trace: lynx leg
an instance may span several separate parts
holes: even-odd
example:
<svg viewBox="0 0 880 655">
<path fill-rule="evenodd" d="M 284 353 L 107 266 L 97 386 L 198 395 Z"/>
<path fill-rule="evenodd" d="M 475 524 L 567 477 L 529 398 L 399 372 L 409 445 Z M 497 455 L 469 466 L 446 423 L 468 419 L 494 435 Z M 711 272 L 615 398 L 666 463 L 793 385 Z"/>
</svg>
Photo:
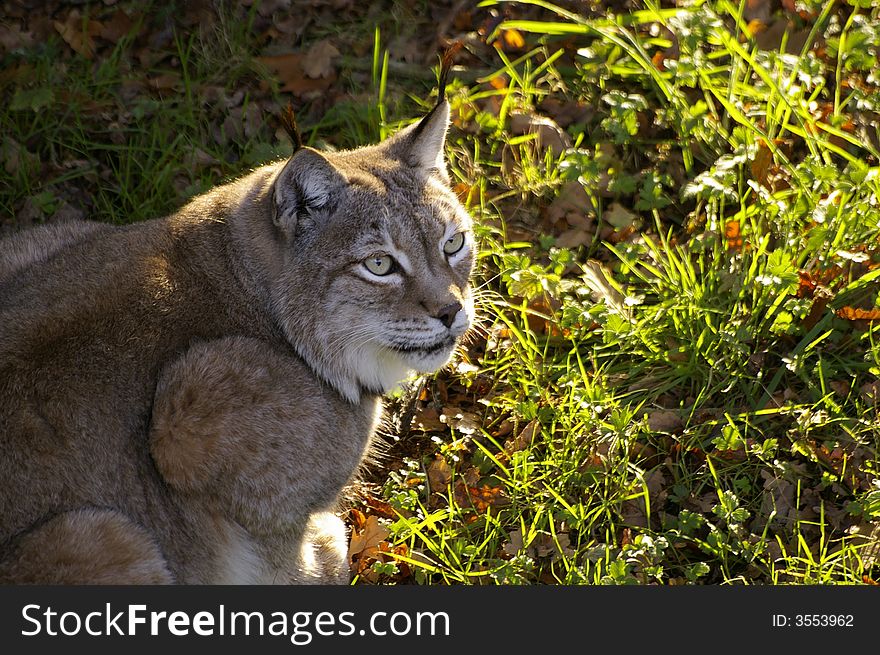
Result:
<svg viewBox="0 0 880 655">
<path fill-rule="evenodd" d="M 347 560 L 348 544 L 345 527 L 341 519 L 330 512 L 317 512 L 311 515 L 302 543 L 302 572 L 306 579 L 296 581 L 302 583 L 329 584 L 348 584 L 350 580 L 349 568 Z"/>
<path fill-rule="evenodd" d="M 84 509 L 61 514 L 22 536 L 12 549 L 12 553 L 0 563 L 0 583 L 7 584 L 168 584 L 174 581 L 157 546 L 145 530 L 118 512 L 110 510 Z"/>
</svg>

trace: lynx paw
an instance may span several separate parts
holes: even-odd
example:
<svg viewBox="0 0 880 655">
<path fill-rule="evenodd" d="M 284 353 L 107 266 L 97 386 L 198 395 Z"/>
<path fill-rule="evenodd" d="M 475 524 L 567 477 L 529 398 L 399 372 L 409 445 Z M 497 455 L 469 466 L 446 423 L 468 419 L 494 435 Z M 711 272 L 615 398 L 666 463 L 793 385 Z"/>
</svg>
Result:
<svg viewBox="0 0 880 655">
<path fill-rule="evenodd" d="M 340 519 L 330 512 L 319 512 L 311 515 L 307 529 L 303 539 L 302 554 L 302 573 L 305 579 L 299 581 L 302 583 L 325 584 L 349 584 L 350 577 L 347 559 L 348 543 L 345 526 Z"/>
</svg>

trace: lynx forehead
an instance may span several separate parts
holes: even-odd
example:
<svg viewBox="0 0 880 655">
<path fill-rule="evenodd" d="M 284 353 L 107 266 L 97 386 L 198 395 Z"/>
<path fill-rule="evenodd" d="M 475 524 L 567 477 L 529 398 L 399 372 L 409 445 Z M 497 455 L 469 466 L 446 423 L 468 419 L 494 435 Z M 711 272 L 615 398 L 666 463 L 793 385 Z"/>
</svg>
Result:
<svg viewBox="0 0 880 655">
<path fill-rule="evenodd" d="M 368 451 L 382 410 L 379 396 L 414 371 L 431 372 L 446 364 L 474 317 L 469 280 L 475 257 L 470 217 L 449 188 L 443 152 L 450 109 L 444 99 L 422 120 L 382 143 L 348 152 L 324 153 L 308 148 L 197 198 L 169 217 L 123 227 L 78 223 L 38 228 L 0 244 L 0 582 L 75 583 L 286 583 L 347 582 L 348 571 L 345 527 L 333 513 L 342 489 L 353 480 Z"/>
</svg>

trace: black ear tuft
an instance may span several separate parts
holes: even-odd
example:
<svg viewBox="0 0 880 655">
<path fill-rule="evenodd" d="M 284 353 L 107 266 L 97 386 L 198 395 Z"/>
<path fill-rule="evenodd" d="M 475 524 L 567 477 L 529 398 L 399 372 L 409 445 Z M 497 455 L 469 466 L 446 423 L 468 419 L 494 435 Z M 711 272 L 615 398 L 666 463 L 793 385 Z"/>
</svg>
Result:
<svg viewBox="0 0 880 655">
<path fill-rule="evenodd" d="M 293 145 L 293 151 L 295 152 L 301 149 L 304 145 L 302 137 L 296 122 L 292 105 L 289 101 L 287 106 L 280 116 L 281 123 L 290 138 Z"/>
<path fill-rule="evenodd" d="M 454 41 L 440 56 L 440 68 L 438 80 L 438 99 L 437 104 L 439 104 L 445 99 L 445 95 L 448 78 L 453 64 L 454 57 L 463 46 L 462 41 Z"/>
</svg>

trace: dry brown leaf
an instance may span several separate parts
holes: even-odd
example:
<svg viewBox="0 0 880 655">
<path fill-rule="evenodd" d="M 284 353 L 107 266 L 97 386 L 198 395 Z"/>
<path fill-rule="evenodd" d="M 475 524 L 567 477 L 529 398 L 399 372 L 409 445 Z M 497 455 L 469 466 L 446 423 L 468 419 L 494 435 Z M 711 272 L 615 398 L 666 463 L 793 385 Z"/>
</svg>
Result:
<svg viewBox="0 0 880 655">
<path fill-rule="evenodd" d="M 372 512 L 384 518 L 394 519 L 397 518 L 398 514 L 390 504 L 371 495 L 364 500 Z"/>
<path fill-rule="evenodd" d="M 0 51 L 7 52 L 32 45 L 34 41 L 34 35 L 30 32 L 23 32 L 18 25 L 10 23 L 11 24 L 0 24 Z"/>
<path fill-rule="evenodd" d="M 200 148 L 196 148 L 191 151 L 186 159 L 186 164 L 189 169 L 199 169 L 217 165 L 221 163 L 218 159 Z"/>
<path fill-rule="evenodd" d="M 592 202 L 580 182 L 573 180 L 564 184 L 560 189 L 557 195 L 546 210 L 546 219 L 553 225 L 557 224 L 564 220 L 566 224 L 573 228 L 589 229 L 593 227 L 593 219 L 589 216 L 594 210 Z"/>
<path fill-rule="evenodd" d="M 797 488 L 793 483 L 783 478 L 775 477 L 773 473 L 762 469 L 761 474 L 765 481 L 763 485 L 762 504 L 757 517 L 759 523 L 762 527 L 772 516 L 771 527 L 777 532 L 788 527 L 799 518 L 797 508 L 796 496 Z"/>
<path fill-rule="evenodd" d="M 855 547 L 860 548 L 859 553 L 861 559 L 866 570 L 868 570 L 880 563 L 880 522 L 875 521 L 873 522 L 862 521 L 861 523 L 848 529 L 847 533 L 852 536 Z M 872 581 L 872 584 L 877 584 L 877 582 Z"/>
<path fill-rule="evenodd" d="M 2 142 L 0 142 L 0 164 L 7 173 L 14 175 L 23 167 L 27 170 L 36 166 L 39 164 L 39 157 L 10 137 L 4 136 Z"/>
<path fill-rule="evenodd" d="M 266 17 L 272 16 L 278 14 L 288 13 L 290 10 L 292 0 L 262 0 L 258 5 L 257 10 L 260 15 Z"/>
<path fill-rule="evenodd" d="M 377 551 L 380 543 L 386 540 L 389 535 L 388 529 L 380 524 L 376 516 L 368 516 L 362 531 L 356 532 L 352 535 L 348 552 L 348 559 L 351 566 L 356 560 L 372 554 L 373 550 Z"/>
<path fill-rule="evenodd" d="M 540 108 L 543 113 L 553 119 L 560 127 L 565 128 L 576 123 L 587 123 L 595 114 L 595 107 L 583 100 L 573 100 L 551 96 L 547 96 L 540 102 Z"/>
<path fill-rule="evenodd" d="M 859 391 L 860 397 L 867 402 L 878 402 L 880 399 L 880 380 L 876 380 L 871 382 L 867 382 L 860 386 Z"/>
<path fill-rule="evenodd" d="M 612 202 L 607 210 L 603 213 L 602 217 L 605 222 L 619 230 L 626 229 L 637 225 L 639 221 L 639 215 L 627 209 L 621 204 L 617 202 Z"/>
<path fill-rule="evenodd" d="M 444 432 L 446 429 L 446 424 L 441 421 L 439 412 L 433 407 L 428 406 L 419 410 L 414 414 L 412 423 L 413 427 L 424 432 Z"/>
<path fill-rule="evenodd" d="M 846 320 L 855 321 L 860 320 L 875 321 L 880 320 L 880 308 L 865 309 L 848 306 L 844 306 L 834 312 L 837 316 Z"/>
<path fill-rule="evenodd" d="M 479 415 L 469 412 L 463 411 L 456 407 L 444 407 L 440 419 L 459 433 L 466 435 L 471 435 L 479 431 L 482 422 Z"/>
<path fill-rule="evenodd" d="M 850 382 L 845 380 L 831 380 L 829 383 L 830 388 L 840 397 L 843 398 L 847 398 L 850 392 L 851 386 Z"/>
<path fill-rule="evenodd" d="M 181 86 L 181 76 L 172 72 L 168 72 L 148 79 L 148 83 L 150 88 L 160 91 L 170 91 Z"/>
<path fill-rule="evenodd" d="M 75 51 L 87 59 L 92 59 L 95 50 L 94 37 L 99 35 L 102 29 L 102 25 L 99 21 L 88 20 L 84 23 L 82 16 L 78 9 L 72 9 L 68 15 L 65 21 L 53 21 L 53 25 L 64 41 Z"/>
<path fill-rule="evenodd" d="M 332 61 L 341 54 L 338 49 L 325 39 L 317 42 L 310 47 L 305 57 L 302 61 L 302 69 L 306 76 L 313 79 L 326 78 L 331 76 L 335 76 L 335 69 Z"/>
<path fill-rule="evenodd" d="M 739 250 L 743 245 L 744 241 L 741 234 L 741 227 L 739 221 L 727 221 L 724 226 L 725 237 L 727 241 L 727 248 L 734 250 Z"/>
<path fill-rule="evenodd" d="M 454 486 L 454 497 L 457 505 L 462 508 L 471 507 L 479 513 L 484 513 L 491 507 L 503 507 L 510 504 L 510 499 L 506 494 L 502 486 L 492 486 L 485 484 L 479 487 L 474 486 L 470 486 L 461 481 Z"/>
<path fill-rule="evenodd" d="M 504 447 L 507 452 L 511 453 L 523 450 L 529 447 L 534 441 L 536 436 L 540 434 L 541 425 L 538 419 L 534 419 L 525 426 L 514 439 L 509 440 L 505 442 Z"/>
<path fill-rule="evenodd" d="M 561 154 L 566 149 L 572 147 L 571 137 L 557 124 L 551 118 L 533 114 L 515 113 L 510 116 L 510 130 L 514 135 L 536 134 L 536 145 L 539 151 L 551 150 L 557 154 Z"/>
<path fill-rule="evenodd" d="M 648 416 L 648 423 L 649 429 L 653 432 L 657 432 L 674 433 L 680 431 L 684 426 L 683 422 L 680 416 L 675 412 L 667 410 L 652 411 Z"/>
<path fill-rule="evenodd" d="M 509 540 L 502 548 L 503 552 L 511 556 L 517 555 L 523 548 L 523 536 L 521 530 L 514 530 L 509 535 Z"/>
<path fill-rule="evenodd" d="M 477 485 L 481 477 L 481 473 L 477 467 L 472 466 L 467 469 L 463 475 L 464 480 L 465 484 L 472 487 Z"/>
<path fill-rule="evenodd" d="M 427 468 L 427 476 L 429 489 L 430 493 L 444 493 L 451 479 L 453 474 L 451 469 L 442 455 L 437 454 L 434 459 Z"/>
<path fill-rule="evenodd" d="M 119 8 L 108 21 L 104 19 L 99 35 L 103 39 L 112 43 L 116 44 L 124 37 L 130 33 L 134 25 L 133 21 L 123 9 Z"/>
<path fill-rule="evenodd" d="M 563 232 L 556 237 L 555 245 L 560 248 L 572 249 L 583 246 L 587 246 L 593 242 L 595 235 L 593 231 L 578 227 L 572 228 Z"/>
<path fill-rule="evenodd" d="M 550 297 L 536 298 L 528 303 L 528 313 L 526 318 L 529 327 L 535 334 L 544 334 L 556 337 L 562 336 L 564 334 L 559 326 L 556 311 L 561 308 L 561 303 L 554 298 Z"/>
<path fill-rule="evenodd" d="M 785 38 L 785 53 L 795 55 L 799 55 L 810 34 L 810 29 L 793 29 L 793 24 L 789 22 L 788 17 L 779 17 L 769 24 L 767 28 L 755 36 L 755 42 L 760 49 L 770 51 L 779 51 Z"/>
<path fill-rule="evenodd" d="M 514 427 L 514 423 L 508 419 L 503 419 L 498 425 L 492 433 L 492 436 L 497 439 L 505 437 L 509 435 L 513 431 Z"/>
<path fill-rule="evenodd" d="M 762 139 L 759 142 L 758 149 L 750 165 L 750 169 L 753 180 L 768 189 L 772 190 L 773 186 L 770 180 L 770 174 L 773 168 L 774 162 L 773 152 L 766 141 Z M 783 142 L 777 138 L 774 145 L 779 145 Z"/>
<path fill-rule="evenodd" d="M 256 59 L 274 73 L 281 85 L 280 91 L 303 95 L 323 91 L 330 87 L 336 78 L 335 71 L 330 76 L 315 79 L 307 76 L 303 67 L 305 53 L 289 53 L 277 55 L 260 57 Z"/>
</svg>

